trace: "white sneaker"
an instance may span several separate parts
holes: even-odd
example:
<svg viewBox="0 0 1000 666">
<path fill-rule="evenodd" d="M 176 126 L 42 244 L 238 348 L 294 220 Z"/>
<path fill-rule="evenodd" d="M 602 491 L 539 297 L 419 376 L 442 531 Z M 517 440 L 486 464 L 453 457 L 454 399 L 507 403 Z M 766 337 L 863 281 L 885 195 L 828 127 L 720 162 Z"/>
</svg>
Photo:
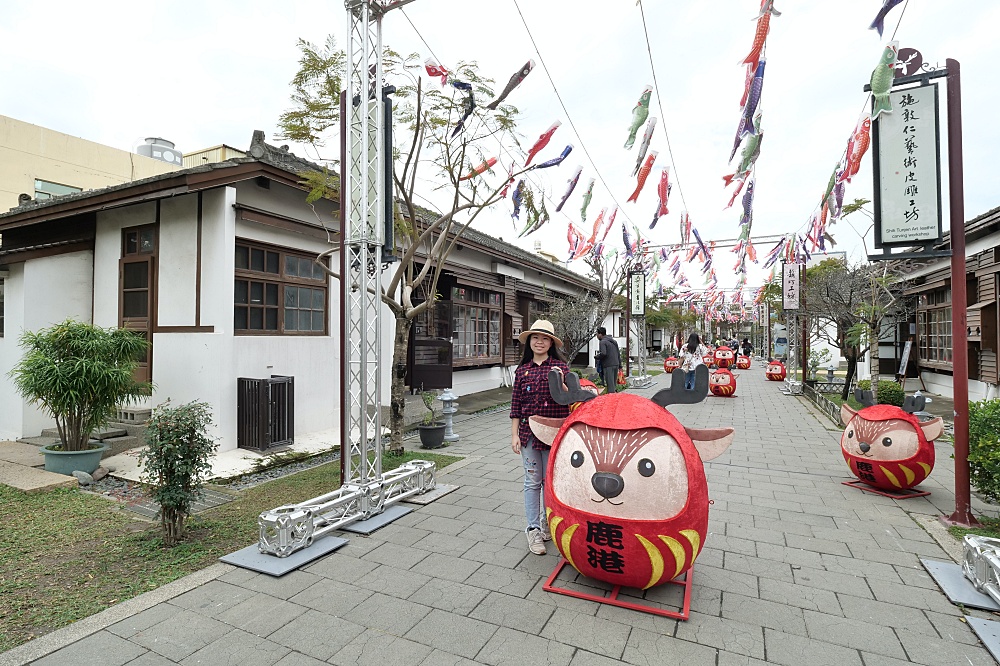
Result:
<svg viewBox="0 0 1000 666">
<path fill-rule="evenodd" d="M 526 535 L 529 551 L 534 554 L 539 555 L 545 555 L 547 551 L 542 538 L 541 530 L 537 528 L 530 528 L 526 530 Z"/>
</svg>

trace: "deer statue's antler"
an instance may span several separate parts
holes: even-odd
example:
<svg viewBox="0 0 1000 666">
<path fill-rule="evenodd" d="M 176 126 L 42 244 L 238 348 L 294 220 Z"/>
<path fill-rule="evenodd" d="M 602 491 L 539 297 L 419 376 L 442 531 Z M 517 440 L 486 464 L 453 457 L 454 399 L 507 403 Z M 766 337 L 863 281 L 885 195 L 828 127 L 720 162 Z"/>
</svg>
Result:
<svg viewBox="0 0 1000 666">
<path fill-rule="evenodd" d="M 865 407 L 870 407 L 876 405 L 872 391 L 870 390 L 855 389 L 854 394 L 856 400 Z"/>
<path fill-rule="evenodd" d="M 709 371 L 706 365 L 698 365 L 695 371 L 695 386 L 693 390 L 684 389 L 685 372 L 679 368 L 675 369 L 671 374 L 671 385 L 669 389 L 662 389 L 652 396 L 651 400 L 657 404 L 664 407 L 673 404 L 693 404 L 703 401 L 708 394 L 709 376 Z"/>
<path fill-rule="evenodd" d="M 594 393 L 581 389 L 580 385 L 579 378 L 576 374 L 571 372 L 564 375 L 555 369 L 551 369 L 548 375 L 550 393 L 554 401 L 563 405 L 570 405 L 577 402 L 583 402 L 597 397 Z M 564 383 L 569 390 L 568 391 L 563 388 Z"/>
<path fill-rule="evenodd" d="M 904 412 L 910 413 L 923 412 L 926 404 L 926 398 L 923 396 L 906 396 L 904 400 L 902 408 Z"/>
</svg>

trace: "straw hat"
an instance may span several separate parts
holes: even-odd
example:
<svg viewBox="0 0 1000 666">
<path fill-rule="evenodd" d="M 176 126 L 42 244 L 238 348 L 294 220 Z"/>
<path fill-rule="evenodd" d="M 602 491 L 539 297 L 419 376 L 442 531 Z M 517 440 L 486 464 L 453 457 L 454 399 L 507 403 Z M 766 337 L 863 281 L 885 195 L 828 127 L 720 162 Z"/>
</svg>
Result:
<svg viewBox="0 0 1000 666">
<path fill-rule="evenodd" d="M 550 338 L 557 347 L 562 347 L 564 343 L 555 335 L 553 325 L 549 320 L 538 320 L 532 324 L 531 328 L 522 332 L 518 339 L 520 343 L 525 344 L 531 335 L 536 334 L 540 334 Z"/>
</svg>

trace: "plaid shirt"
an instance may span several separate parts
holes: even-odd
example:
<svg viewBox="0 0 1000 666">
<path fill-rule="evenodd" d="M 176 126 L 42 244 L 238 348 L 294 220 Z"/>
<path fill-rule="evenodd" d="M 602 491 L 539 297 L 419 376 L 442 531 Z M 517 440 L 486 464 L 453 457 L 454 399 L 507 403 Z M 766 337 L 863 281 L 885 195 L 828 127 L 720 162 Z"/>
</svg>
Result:
<svg viewBox="0 0 1000 666">
<path fill-rule="evenodd" d="M 531 415 L 555 418 L 563 418 L 568 416 L 570 411 L 568 406 L 558 404 L 551 398 L 548 382 L 549 371 L 554 368 L 561 368 L 564 374 L 570 373 L 567 364 L 550 356 L 546 361 L 539 365 L 532 360 L 516 369 L 512 395 L 510 419 L 519 419 L 518 434 L 523 448 L 530 443 L 532 448 L 540 450 L 549 449 L 548 445 L 538 440 L 531 431 L 528 419 Z"/>
</svg>

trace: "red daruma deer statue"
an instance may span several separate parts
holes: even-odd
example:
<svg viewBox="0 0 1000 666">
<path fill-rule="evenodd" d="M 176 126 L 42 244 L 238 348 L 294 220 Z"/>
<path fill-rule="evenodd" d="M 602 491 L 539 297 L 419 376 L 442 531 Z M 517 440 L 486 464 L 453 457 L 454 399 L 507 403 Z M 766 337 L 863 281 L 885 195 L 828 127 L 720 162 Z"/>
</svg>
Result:
<svg viewBox="0 0 1000 666">
<path fill-rule="evenodd" d="M 714 357 L 715 365 L 720 369 L 732 367 L 735 363 L 735 354 L 733 350 L 726 346 L 719 346 L 714 353 Z"/>
<path fill-rule="evenodd" d="M 902 409 L 891 405 L 872 405 L 871 392 L 858 390 L 855 394 L 859 402 L 867 406 L 856 412 L 845 403 L 841 410 L 841 419 L 847 424 L 841 439 L 842 453 L 852 473 L 863 483 L 876 488 L 892 491 L 908 490 L 924 481 L 932 471 L 935 460 L 933 441 L 943 433 L 943 423 L 940 417 L 921 422 L 911 412 L 923 411 L 924 399 L 907 396 Z"/>
<path fill-rule="evenodd" d="M 712 372 L 710 379 L 709 389 L 712 395 L 719 397 L 734 397 L 736 390 L 736 377 L 729 369 L 721 368 Z"/>
<path fill-rule="evenodd" d="M 786 367 L 779 361 L 773 360 L 768 362 L 766 370 L 766 379 L 770 381 L 783 381 L 786 376 Z"/>
<path fill-rule="evenodd" d="M 751 359 L 747 356 L 741 355 L 736 358 L 736 368 L 745 370 L 746 369 L 750 369 L 751 365 Z"/>
<path fill-rule="evenodd" d="M 672 373 L 676 369 L 680 367 L 681 363 L 679 358 L 672 356 L 665 358 L 663 366 L 666 373 Z"/>
<path fill-rule="evenodd" d="M 733 439 L 733 428 L 698 430 L 684 427 L 664 407 L 670 404 L 688 404 L 703 401 L 708 389 L 708 369 L 697 367 L 695 390 L 684 390 L 684 371 L 674 370 L 670 389 L 661 390 L 650 399 L 624 393 L 596 397 L 580 390 L 575 375 L 567 375 L 565 391 L 557 372 L 550 373 L 550 390 L 555 401 L 561 404 L 588 401 L 564 420 L 531 416 L 531 429 L 539 439 L 551 444 L 545 487 L 545 506 L 553 541 L 567 562 L 585 576 L 623 587 L 647 589 L 668 582 L 690 568 L 705 544 L 709 505 L 703 461 L 713 459 L 725 451 Z"/>
</svg>

